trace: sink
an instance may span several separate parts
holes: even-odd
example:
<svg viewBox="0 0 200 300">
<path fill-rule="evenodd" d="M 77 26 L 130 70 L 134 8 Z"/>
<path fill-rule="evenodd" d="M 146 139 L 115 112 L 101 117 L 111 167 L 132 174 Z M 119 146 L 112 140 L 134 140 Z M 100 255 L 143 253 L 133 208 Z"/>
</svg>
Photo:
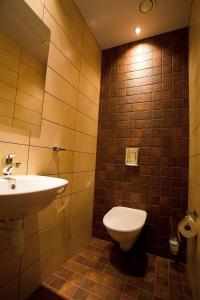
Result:
<svg viewBox="0 0 200 300">
<path fill-rule="evenodd" d="M 68 181 L 64 179 L 57 178 L 45 176 L 31 175 L 24 176 L 18 175 L 19 176 L 4 177 L 0 177 L 0 219 L 14 219 L 23 218 L 31 214 L 36 213 L 43 209 L 51 203 L 59 194 L 63 193 L 68 183 Z"/>
</svg>

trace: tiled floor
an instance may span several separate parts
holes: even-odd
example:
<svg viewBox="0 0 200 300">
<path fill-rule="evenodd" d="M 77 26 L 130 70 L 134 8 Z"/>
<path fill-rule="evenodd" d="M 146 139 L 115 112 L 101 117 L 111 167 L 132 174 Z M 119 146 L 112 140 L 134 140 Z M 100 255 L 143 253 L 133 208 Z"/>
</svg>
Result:
<svg viewBox="0 0 200 300">
<path fill-rule="evenodd" d="M 145 276 L 128 275 L 121 271 L 110 262 L 110 255 L 113 250 L 113 244 L 109 242 L 93 238 L 89 243 L 68 260 L 40 287 L 30 296 L 29 300 L 59 300 L 64 299 L 85 300 L 83 299 L 92 300 L 100 299 L 117 300 L 132 300 L 136 299 L 143 300 L 157 300 L 164 299 L 177 300 L 192 299 L 188 278 L 183 264 L 175 263 L 168 259 L 148 254 L 148 261 Z"/>
</svg>

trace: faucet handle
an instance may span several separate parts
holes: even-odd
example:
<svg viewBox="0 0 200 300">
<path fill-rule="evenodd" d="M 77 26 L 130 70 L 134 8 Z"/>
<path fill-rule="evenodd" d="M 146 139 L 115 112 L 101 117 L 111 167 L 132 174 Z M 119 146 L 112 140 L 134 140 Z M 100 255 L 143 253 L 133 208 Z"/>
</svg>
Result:
<svg viewBox="0 0 200 300">
<path fill-rule="evenodd" d="M 7 155 L 5 159 L 5 163 L 7 164 L 11 164 L 13 160 L 14 157 L 18 155 L 21 155 L 21 153 L 11 153 Z"/>
</svg>

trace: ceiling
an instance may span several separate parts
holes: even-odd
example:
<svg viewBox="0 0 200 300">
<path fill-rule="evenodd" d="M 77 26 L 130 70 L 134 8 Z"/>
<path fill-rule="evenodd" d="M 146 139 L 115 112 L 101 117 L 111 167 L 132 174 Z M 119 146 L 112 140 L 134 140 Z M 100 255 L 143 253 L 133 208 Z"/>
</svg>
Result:
<svg viewBox="0 0 200 300">
<path fill-rule="evenodd" d="M 189 18 L 192 0 L 156 0 L 155 8 L 149 14 L 141 14 L 139 11 L 140 0 L 74 0 L 76 4 L 99 43 L 102 49 L 105 49 L 137 40 L 185 27 L 188 25 Z M 139 25 L 141 29 L 140 35 L 136 35 L 134 30 Z"/>
</svg>

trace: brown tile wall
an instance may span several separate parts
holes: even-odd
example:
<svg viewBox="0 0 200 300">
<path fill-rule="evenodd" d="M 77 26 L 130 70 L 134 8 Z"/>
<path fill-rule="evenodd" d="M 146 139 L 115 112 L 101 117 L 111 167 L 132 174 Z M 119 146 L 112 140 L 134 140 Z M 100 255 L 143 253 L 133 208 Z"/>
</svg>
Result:
<svg viewBox="0 0 200 300">
<path fill-rule="evenodd" d="M 98 136 L 97 160 L 94 209 L 93 232 L 94 236 L 109 239 L 102 222 L 102 219 L 106 212 L 114 206 L 119 205 L 146 210 L 148 214 L 147 225 L 147 248 L 149 252 L 164 256 L 168 255 L 169 223 L 169 216 L 173 216 L 174 222 L 182 217 L 187 207 L 188 183 L 188 63 L 187 58 L 188 54 L 187 47 L 188 40 L 187 28 L 103 51 L 100 106 Z M 124 164 L 126 147 L 140 147 L 139 167 L 129 167 Z"/>
</svg>

